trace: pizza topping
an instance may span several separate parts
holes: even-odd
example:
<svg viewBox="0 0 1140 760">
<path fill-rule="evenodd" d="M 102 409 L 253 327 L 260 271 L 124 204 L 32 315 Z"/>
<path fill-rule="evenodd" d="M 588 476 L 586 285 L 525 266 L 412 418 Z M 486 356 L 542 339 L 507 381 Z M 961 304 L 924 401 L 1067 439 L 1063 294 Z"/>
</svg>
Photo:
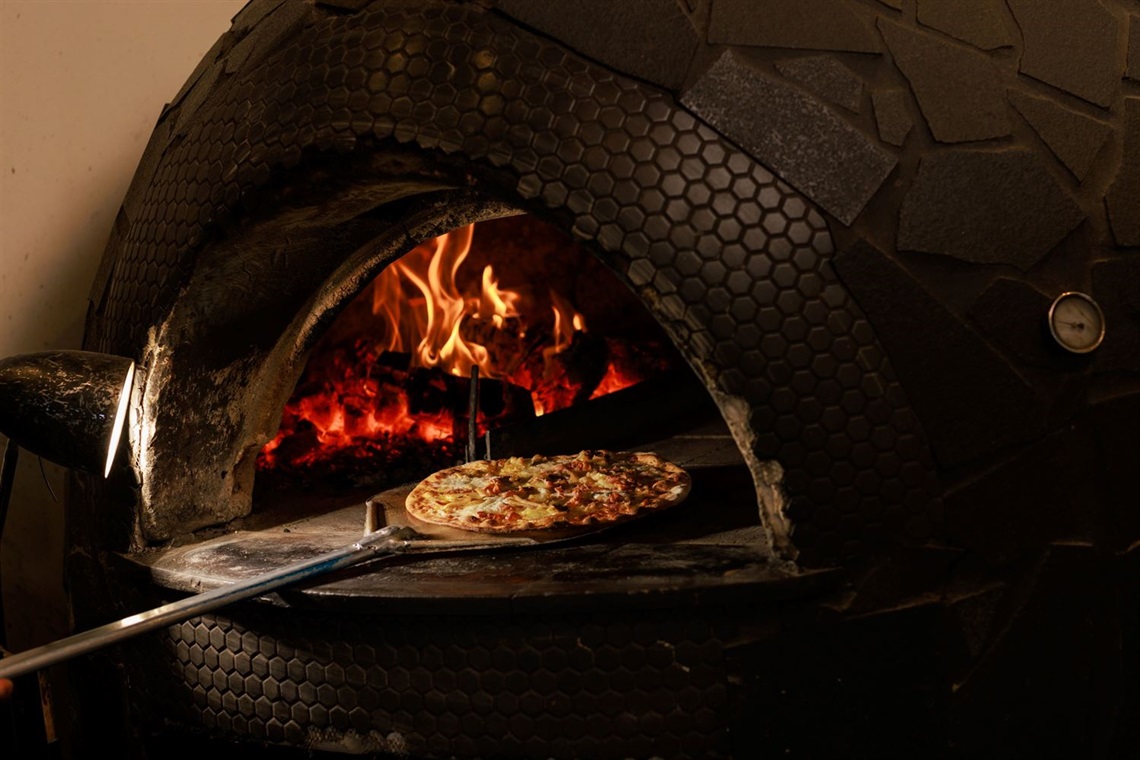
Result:
<svg viewBox="0 0 1140 760">
<path fill-rule="evenodd" d="M 587 450 L 570 456 L 518 458 L 473 462 L 439 472 L 420 482 L 407 499 L 409 513 L 424 521 L 475 530 L 498 532 L 588 525 L 598 522 L 614 522 L 636 514 L 678 503 L 688 494 L 689 480 L 685 471 L 652 453 L 617 453 Z"/>
</svg>

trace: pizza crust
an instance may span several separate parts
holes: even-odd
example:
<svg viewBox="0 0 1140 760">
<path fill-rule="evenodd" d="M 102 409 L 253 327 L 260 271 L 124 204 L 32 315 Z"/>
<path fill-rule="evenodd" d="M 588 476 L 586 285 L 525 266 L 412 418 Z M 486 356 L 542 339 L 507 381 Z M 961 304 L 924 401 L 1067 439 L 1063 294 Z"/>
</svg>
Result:
<svg viewBox="0 0 1140 760">
<path fill-rule="evenodd" d="M 405 505 L 407 513 L 424 522 L 478 532 L 502 533 L 569 528 L 595 527 L 622 522 L 647 512 L 658 511 L 681 502 L 689 493 L 691 481 L 685 470 L 651 452 L 584 451 L 574 455 L 522 457 L 477 461 L 442 470 L 425 478 L 408 495 Z"/>
</svg>

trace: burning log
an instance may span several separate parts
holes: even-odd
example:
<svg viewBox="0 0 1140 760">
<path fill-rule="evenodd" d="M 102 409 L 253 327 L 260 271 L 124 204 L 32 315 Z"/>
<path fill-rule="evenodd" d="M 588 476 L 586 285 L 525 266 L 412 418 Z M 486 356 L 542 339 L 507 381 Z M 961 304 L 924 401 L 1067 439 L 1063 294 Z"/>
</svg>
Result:
<svg viewBox="0 0 1140 760">
<path fill-rule="evenodd" d="M 605 376 L 609 362 L 609 353 L 607 341 L 601 336 L 591 333 L 576 332 L 568 349 L 555 357 L 565 365 L 567 377 L 578 387 L 571 405 L 580 403 L 589 399 Z"/>
<path fill-rule="evenodd" d="M 489 443 L 497 457 L 564 454 L 590 448 L 608 448 L 617 449 L 673 434 L 678 430 L 718 416 L 717 408 L 697 378 L 686 370 L 674 370 L 628 388 L 532 419 L 522 419 L 491 430 Z M 630 426 L 629 419 L 639 419 L 639 425 Z"/>
<path fill-rule="evenodd" d="M 460 324 L 459 335 L 465 342 L 481 346 L 485 349 L 487 357 L 487 365 L 495 369 L 496 374 L 507 377 L 511 376 L 530 353 L 541 346 L 544 340 L 549 340 L 548 336 L 543 336 L 536 330 L 528 331 L 524 321 L 518 317 L 512 317 L 499 320 L 477 317 L 469 317 Z"/>
</svg>

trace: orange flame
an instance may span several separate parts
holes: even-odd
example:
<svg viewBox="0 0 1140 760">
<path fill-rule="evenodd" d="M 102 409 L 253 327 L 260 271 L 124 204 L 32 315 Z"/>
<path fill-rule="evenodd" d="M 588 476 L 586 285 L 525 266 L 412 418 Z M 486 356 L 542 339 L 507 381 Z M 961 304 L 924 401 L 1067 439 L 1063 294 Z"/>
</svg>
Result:
<svg viewBox="0 0 1140 760">
<path fill-rule="evenodd" d="M 526 301 L 522 292 L 503 287 L 488 263 L 476 281 L 468 272 L 460 289 L 460 271 L 472 250 L 474 224 L 425 242 L 385 268 L 372 283 L 369 300 L 358 302 L 367 325 L 351 324 L 348 342 L 340 338 L 315 356 L 285 410 L 277 437 L 263 448 L 259 461 L 260 468 L 311 465 L 344 452 L 364 460 L 378 450 L 408 446 L 447 446 L 453 443 L 457 412 L 453 409 L 454 384 L 423 372 L 429 368 L 464 378 L 478 365 L 481 377 L 503 381 L 529 393 L 536 416 L 563 408 L 577 400 L 582 383 L 573 379 L 571 350 L 587 330 L 585 319 L 562 293 L 549 289 L 551 322 L 546 322 L 536 301 Z M 641 381 L 649 364 L 632 354 L 629 346 L 606 338 L 607 372 L 589 398 L 595 398 Z M 388 352 L 411 357 L 407 372 L 380 363 Z M 410 402 L 406 385 L 415 375 L 418 400 Z M 479 412 L 480 433 L 494 422 Z"/>
<path fill-rule="evenodd" d="M 478 365 L 482 376 L 499 379 L 505 375 L 494 362 L 486 346 L 463 337 L 464 323 L 470 321 L 488 322 L 497 330 L 509 329 L 508 320 L 519 317 L 517 305 L 521 297 L 517 292 L 501 288 L 490 264 L 482 272 L 480 293 L 464 297 L 457 285 L 457 273 L 471 250 L 474 225 L 469 225 L 422 244 L 383 271 L 376 279 L 373 288 L 373 313 L 382 319 L 380 349 L 384 351 L 408 352 L 413 356 L 413 366 L 438 368 L 455 376 L 467 376 L 473 366 Z"/>
</svg>

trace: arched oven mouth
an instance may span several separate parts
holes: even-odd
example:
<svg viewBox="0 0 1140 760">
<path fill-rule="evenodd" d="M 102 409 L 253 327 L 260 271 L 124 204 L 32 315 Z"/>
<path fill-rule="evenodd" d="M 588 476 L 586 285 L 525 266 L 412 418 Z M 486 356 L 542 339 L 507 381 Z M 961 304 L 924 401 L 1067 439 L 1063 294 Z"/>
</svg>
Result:
<svg viewBox="0 0 1140 760">
<path fill-rule="evenodd" d="M 388 520 L 433 534 L 402 510 L 403 499 L 415 481 L 437 469 L 473 458 L 569 454 L 588 449 L 652 451 L 683 467 L 692 479 L 691 494 L 680 506 L 584 536 L 565 531 L 532 532 L 520 536 L 448 535 L 462 551 L 430 547 L 350 571 L 282 597 L 302 606 L 317 602 L 447 605 L 461 598 L 498 599 L 504 602 L 652 592 L 656 603 L 716 593 L 754 593 L 757 585 L 790 583 L 801 573 L 776 555 L 760 517 L 752 473 L 713 399 L 636 295 L 594 256 L 555 227 L 502 204 L 474 202 L 470 212 L 424 228 L 434 232 L 456 221 L 470 221 L 433 238 L 404 240 L 397 258 L 362 255 L 331 278 L 296 316 L 274 352 L 288 354 L 288 360 L 265 359 L 267 366 L 285 366 L 296 383 L 252 402 L 280 420 L 275 433 L 262 426 L 238 447 L 254 470 L 250 514 L 178 535 L 161 548 L 123 555 L 161 586 L 174 591 L 199 591 L 239 581 L 351 543 L 365 530 L 366 502 L 386 505 Z M 443 267 L 452 269 L 443 282 L 428 283 Z M 396 409 L 403 417 L 395 427 L 386 423 Z M 450 307 L 454 324 L 437 324 Z M 337 277 L 364 284 L 351 291 Z M 251 403 L 239 393 L 230 403 Z"/>
<path fill-rule="evenodd" d="M 332 16 L 304 31 L 281 57 L 291 65 L 256 68 L 218 87 L 219 111 L 171 110 L 180 134 L 159 133 L 148 155 L 163 164 L 160 174 L 140 173 L 96 285 L 88 341 L 98 350 L 138 350 L 147 375 L 136 399 L 131 443 L 139 492 L 112 497 L 131 532 L 99 543 L 139 550 L 249 516 L 256 458 L 272 436 L 307 353 L 339 306 L 396 255 L 415 244 L 473 221 L 524 208 L 580 238 L 637 293 L 708 390 L 750 471 L 768 551 L 815 568 L 859 556 L 869 547 L 923 539 L 939 518 L 938 486 L 925 437 L 872 327 L 831 266 L 834 247 L 827 219 L 810 201 L 667 93 L 607 70 L 476 7 L 420 9 L 374 7 L 359 18 Z M 360 67 L 363 48 L 334 63 L 335 77 L 317 76 L 324 54 L 291 57 L 312 46 L 355 44 L 361 34 L 376 51 L 366 62 L 379 68 L 371 77 Z M 290 102 L 336 80 L 353 92 L 313 111 Z M 471 93 L 458 95 L 453 78 L 470 76 Z"/>
</svg>

